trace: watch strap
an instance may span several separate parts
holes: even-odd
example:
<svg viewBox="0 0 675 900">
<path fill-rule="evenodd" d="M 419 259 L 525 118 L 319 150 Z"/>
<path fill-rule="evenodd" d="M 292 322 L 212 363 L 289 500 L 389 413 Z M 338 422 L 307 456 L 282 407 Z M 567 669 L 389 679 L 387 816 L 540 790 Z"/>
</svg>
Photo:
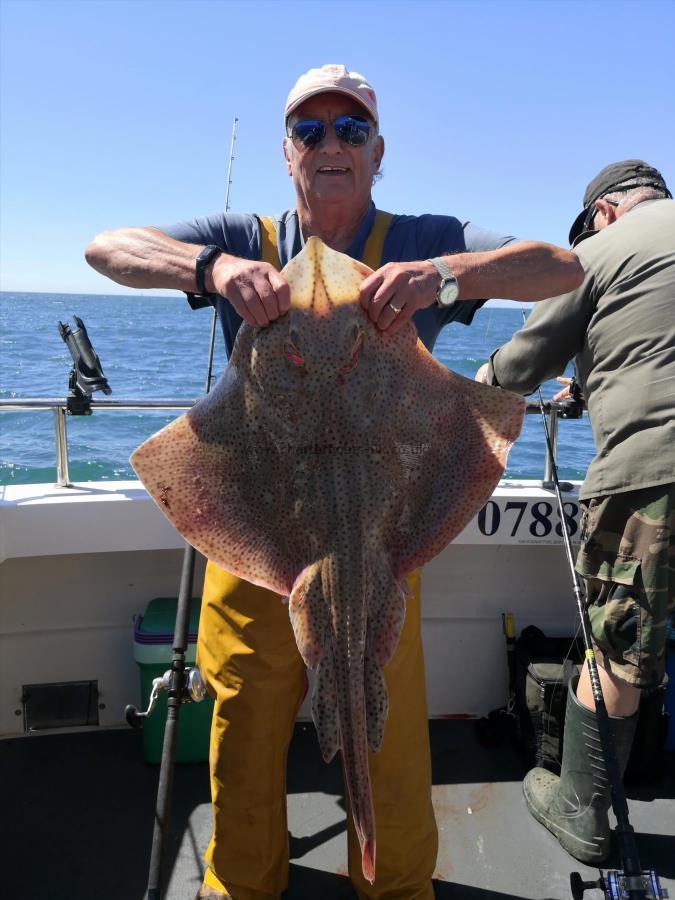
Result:
<svg viewBox="0 0 675 900">
<path fill-rule="evenodd" d="M 428 260 L 437 270 L 443 281 L 452 279 L 455 280 L 454 274 L 445 261 L 443 257 L 429 258 Z"/>
<path fill-rule="evenodd" d="M 437 306 L 443 308 L 447 308 L 456 298 L 458 291 L 458 284 L 456 276 L 442 257 L 427 259 L 436 269 L 440 276 L 440 282 L 437 289 L 435 299 Z M 452 285 L 450 292 L 450 299 L 445 299 L 443 295 L 448 285 Z"/>
</svg>

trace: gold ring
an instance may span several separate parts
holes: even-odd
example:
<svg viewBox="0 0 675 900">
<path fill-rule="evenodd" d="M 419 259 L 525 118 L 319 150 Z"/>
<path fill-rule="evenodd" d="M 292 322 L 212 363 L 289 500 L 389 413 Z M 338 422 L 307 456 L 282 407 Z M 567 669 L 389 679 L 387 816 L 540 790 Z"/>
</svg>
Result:
<svg viewBox="0 0 675 900">
<path fill-rule="evenodd" d="M 394 313 L 396 315 L 397 315 L 402 311 L 402 307 L 397 307 L 390 301 L 388 304 L 391 309 Z"/>
</svg>

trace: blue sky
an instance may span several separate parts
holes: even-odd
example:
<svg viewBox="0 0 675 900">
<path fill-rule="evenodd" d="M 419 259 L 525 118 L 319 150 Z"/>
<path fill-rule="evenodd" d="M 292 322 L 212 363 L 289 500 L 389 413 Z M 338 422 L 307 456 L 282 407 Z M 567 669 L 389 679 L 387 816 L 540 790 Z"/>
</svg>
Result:
<svg viewBox="0 0 675 900">
<path fill-rule="evenodd" d="M 624 158 L 641 157 L 659 168 L 672 185 L 675 181 L 675 115 L 674 2 L 442 2 L 284 2 L 212 2 L 97 0 L 0 0 L 2 53 L 0 87 L 0 290 L 110 293 L 120 289 L 88 268 L 82 257 L 85 245 L 97 231 L 128 225 L 162 224 L 223 209 L 233 117 L 239 119 L 230 203 L 235 212 L 277 212 L 292 205 L 293 195 L 281 155 L 283 101 L 297 76 L 311 66 L 340 62 L 368 76 L 378 93 L 382 131 L 386 142 L 383 180 L 374 188 L 377 205 L 395 212 L 452 214 L 504 232 L 563 244 L 587 182 L 604 164 Z"/>
</svg>

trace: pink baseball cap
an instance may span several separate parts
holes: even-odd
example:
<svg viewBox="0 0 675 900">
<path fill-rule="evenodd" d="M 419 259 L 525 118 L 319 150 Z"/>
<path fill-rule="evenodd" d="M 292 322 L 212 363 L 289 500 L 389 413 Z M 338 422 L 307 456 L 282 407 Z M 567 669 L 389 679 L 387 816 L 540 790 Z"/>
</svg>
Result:
<svg viewBox="0 0 675 900">
<path fill-rule="evenodd" d="M 377 104 L 375 92 L 371 86 L 363 76 L 354 71 L 349 71 L 345 66 L 329 64 L 321 67 L 311 69 L 306 73 L 300 76 L 288 96 L 285 109 L 285 122 L 294 110 L 306 100 L 313 96 L 323 93 L 330 92 L 343 94 L 354 99 L 362 106 L 377 125 L 378 121 Z"/>
</svg>

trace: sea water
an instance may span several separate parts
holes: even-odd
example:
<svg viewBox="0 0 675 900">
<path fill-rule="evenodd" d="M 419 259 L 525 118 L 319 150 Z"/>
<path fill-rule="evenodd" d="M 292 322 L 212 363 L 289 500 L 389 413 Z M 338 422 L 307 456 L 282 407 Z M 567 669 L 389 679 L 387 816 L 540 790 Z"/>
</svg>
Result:
<svg viewBox="0 0 675 900">
<path fill-rule="evenodd" d="M 71 357 L 57 330 L 59 320 L 75 328 L 73 315 L 82 318 L 113 393 L 109 399 L 176 399 L 190 402 L 204 393 L 212 315 L 211 309 L 192 311 L 182 296 L 132 295 L 38 294 L 1 292 L 0 297 L 0 399 L 66 397 Z M 111 410 L 67 419 L 70 477 L 72 481 L 122 480 L 136 477 L 128 462 L 130 454 L 143 440 L 174 418 L 180 411 Z M 56 478 L 53 417 L 51 411 L 0 411 L 0 484 L 54 482 Z M 491 353 L 523 325 L 520 308 L 482 308 L 470 326 L 454 324 L 442 330 L 433 355 L 449 369 L 470 378 Z M 559 420 L 558 465 L 560 478 L 582 479 L 595 450 L 587 417 L 581 420 Z M 542 478 L 546 452 L 542 421 L 538 415 L 527 415 L 521 436 L 509 455 L 506 479 Z M 226 364 L 221 332 L 217 331 L 213 373 L 219 374 Z M 550 399 L 559 387 L 554 381 L 542 386 L 543 399 Z"/>
</svg>

